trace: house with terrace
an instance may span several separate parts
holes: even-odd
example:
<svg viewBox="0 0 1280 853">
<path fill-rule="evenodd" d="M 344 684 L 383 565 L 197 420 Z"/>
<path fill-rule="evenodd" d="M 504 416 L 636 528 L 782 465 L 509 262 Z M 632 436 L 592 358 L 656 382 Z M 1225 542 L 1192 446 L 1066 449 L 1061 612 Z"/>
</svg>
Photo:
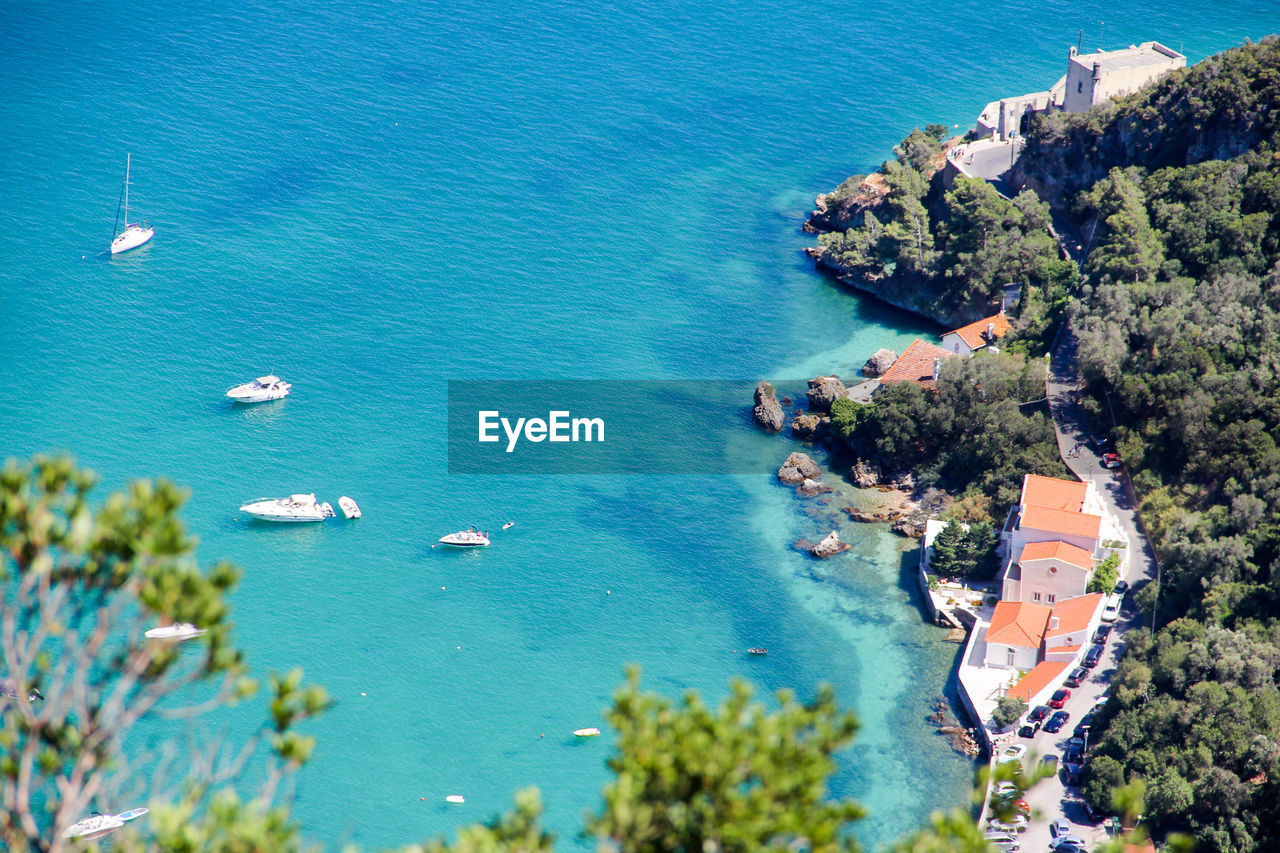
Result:
<svg viewBox="0 0 1280 853">
<path fill-rule="evenodd" d="M 1102 545 L 1102 507 L 1092 484 L 1028 474 L 1024 478 L 1019 504 L 1012 507 L 1001 534 L 1007 561 L 1001 576 L 1001 599 L 1007 601 L 1018 601 L 1049 606 L 1085 594 L 1096 562 L 1104 556 Z"/>
<path fill-rule="evenodd" d="M 950 353 L 969 357 L 980 350 L 987 349 L 996 353 L 995 343 L 1012 329 L 1011 324 L 1002 312 L 974 322 L 944 334 L 941 339 L 941 347 Z"/>
</svg>

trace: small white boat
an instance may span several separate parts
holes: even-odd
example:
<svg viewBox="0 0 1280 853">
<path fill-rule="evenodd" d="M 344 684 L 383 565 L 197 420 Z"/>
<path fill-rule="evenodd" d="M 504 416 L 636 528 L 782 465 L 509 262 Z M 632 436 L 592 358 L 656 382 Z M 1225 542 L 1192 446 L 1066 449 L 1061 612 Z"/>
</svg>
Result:
<svg viewBox="0 0 1280 853">
<path fill-rule="evenodd" d="M 452 547 L 463 548 L 475 548 L 488 546 L 490 542 L 488 534 L 477 530 L 473 527 L 465 531 L 461 531 L 449 534 L 440 538 L 439 543 Z"/>
<path fill-rule="evenodd" d="M 254 403 L 280 399 L 288 395 L 291 388 L 291 384 L 272 374 L 254 379 L 250 382 L 233 387 L 226 392 L 226 396 L 238 403 Z"/>
<path fill-rule="evenodd" d="M 452 804 L 461 804 L 465 803 L 465 796 L 458 794 L 452 794 L 445 797 L 445 802 Z"/>
<path fill-rule="evenodd" d="M 263 498 L 248 502 L 240 507 L 240 511 L 257 519 L 279 522 L 318 522 L 334 515 L 332 508 L 328 503 L 317 503 L 314 494 L 295 494 L 288 497 L 275 499 Z"/>
<path fill-rule="evenodd" d="M 353 519 L 360 518 L 362 514 L 360 509 L 356 503 L 352 498 L 345 496 L 341 496 L 338 500 L 338 504 L 347 519 Z"/>
<path fill-rule="evenodd" d="M 154 235 L 154 228 L 147 227 L 145 221 L 141 224 L 129 223 L 128 202 L 129 176 L 131 164 L 131 153 L 127 157 L 126 175 L 124 186 L 124 196 L 123 200 L 125 225 L 124 230 L 114 237 L 110 249 L 112 255 L 117 254 L 137 247 L 149 241 Z M 119 222 L 119 210 L 117 216 L 117 226 Z"/>
<path fill-rule="evenodd" d="M 190 639 L 206 633 L 206 629 L 201 629 L 189 623 L 181 623 L 172 625 L 164 626 L 151 629 L 145 632 L 144 636 L 149 639 L 180 641 Z"/>
<path fill-rule="evenodd" d="M 125 821 L 114 815 L 103 815 L 99 814 L 82 820 L 67 828 L 63 834 L 63 838 L 81 838 L 87 840 L 101 837 L 123 826 Z"/>
<path fill-rule="evenodd" d="M 509 529 L 514 526 L 515 522 L 507 522 L 502 525 L 502 529 L 505 530 Z"/>
<path fill-rule="evenodd" d="M 578 737 L 593 737 L 601 735 L 601 730 L 596 727 L 588 727 L 586 728 L 582 728 L 574 731 L 573 734 Z"/>
<path fill-rule="evenodd" d="M 118 819 L 125 822 L 133 820 L 149 813 L 149 808 L 144 807 L 136 808 L 114 815 Z"/>
</svg>

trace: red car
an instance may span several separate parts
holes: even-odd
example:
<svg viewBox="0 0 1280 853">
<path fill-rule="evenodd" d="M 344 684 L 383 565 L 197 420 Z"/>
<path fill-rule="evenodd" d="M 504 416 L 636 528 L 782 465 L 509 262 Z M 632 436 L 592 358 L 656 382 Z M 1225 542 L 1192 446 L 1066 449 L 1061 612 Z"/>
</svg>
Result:
<svg viewBox="0 0 1280 853">
<path fill-rule="evenodd" d="M 1109 469 L 1113 469 L 1121 467 L 1120 457 L 1116 453 L 1113 452 L 1104 454 L 1103 459 L 1104 466 Z"/>
<path fill-rule="evenodd" d="M 1066 702 L 1071 696 L 1071 691 L 1067 689 L 1060 689 L 1053 694 L 1048 703 L 1051 708 L 1062 709 Z"/>
</svg>

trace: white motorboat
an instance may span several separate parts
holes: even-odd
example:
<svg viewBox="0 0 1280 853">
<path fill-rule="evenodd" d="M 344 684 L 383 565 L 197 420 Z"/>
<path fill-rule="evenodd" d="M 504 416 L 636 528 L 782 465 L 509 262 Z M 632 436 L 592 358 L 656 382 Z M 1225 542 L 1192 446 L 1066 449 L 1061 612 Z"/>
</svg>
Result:
<svg viewBox="0 0 1280 853">
<path fill-rule="evenodd" d="M 452 794 L 445 797 L 445 802 L 452 804 L 461 804 L 465 803 L 465 796 L 458 794 Z"/>
<path fill-rule="evenodd" d="M 163 626 L 147 630 L 144 635 L 147 639 L 182 641 L 202 635 L 207 630 L 198 628 L 190 623 L 180 623 L 172 625 Z"/>
<path fill-rule="evenodd" d="M 601 735 L 601 730 L 596 727 L 589 727 L 576 730 L 572 733 L 578 737 L 593 737 Z"/>
<path fill-rule="evenodd" d="M 87 840 L 101 837 L 123 826 L 126 821 L 115 815 L 103 815 L 99 814 L 84 819 L 69 827 L 63 833 L 64 838 L 79 838 Z"/>
<path fill-rule="evenodd" d="M 127 157 L 126 175 L 123 192 L 124 221 L 125 225 L 124 230 L 114 236 L 110 249 L 112 255 L 135 248 L 149 241 L 154 235 L 154 228 L 148 227 L 145 222 L 138 224 L 129 222 L 128 201 L 129 177 L 131 162 L 131 153 Z M 116 224 L 119 225 L 119 210 Z"/>
<path fill-rule="evenodd" d="M 295 494 L 285 498 L 262 498 L 246 503 L 240 507 L 240 511 L 257 519 L 279 522 L 319 522 L 334 515 L 332 508 L 328 503 L 318 503 L 314 494 Z"/>
<path fill-rule="evenodd" d="M 254 403 L 280 399 L 288 395 L 291 389 L 291 384 L 272 374 L 254 379 L 250 382 L 233 387 L 226 392 L 226 396 L 238 403 Z"/>
<path fill-rule="evenodd" d="M 458 548 L 471 548 L 486 547 L 491 543 L 487 533 L 478 531 L 473 527 L 465 531 L 461 531 L 449 534 L 440 538 L 438 542 L 445 545 Z"/>
<path fill-rule="evenodd" d="M 338 504 L 347 519 L 353 519 L 360 518 L 362 514 L 360 509 L 356 503 L 352 498 L 345 496 L 341 496 L 338 500 Z"/>
</svg>

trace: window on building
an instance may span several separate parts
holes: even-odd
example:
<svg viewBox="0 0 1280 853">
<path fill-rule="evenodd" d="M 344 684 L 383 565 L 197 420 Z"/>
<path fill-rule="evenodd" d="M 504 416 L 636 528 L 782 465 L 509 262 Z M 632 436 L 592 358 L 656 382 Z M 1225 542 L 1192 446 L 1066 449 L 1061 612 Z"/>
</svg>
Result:
<svg viewBox="0 0 1280 853">
<path fill-rule="evenodd" d="M 1015 660 L 1015 651 L 1010 647 L 1007 651 L 1007 665 L 1013 667 Z"/>
<path fill-rule="evenodd" d="M 1041 600 L 1041 592 L 1032 592 L 1032 603 L 1039 603 Z"/>
<path fill-rule="evenodd" d="M 1077 92 L 1080 93 L 1082 92 L 1082 88 L 1083 84 L 1082 81 L 1078 81 L 1077 88 Z"/>
<path fill-rule="evenodd" d="M 1051 593 L 1047 594 L 1047 603 L 1051 605 L 1055 603 L 1056 595 Z"/>
</svg>

